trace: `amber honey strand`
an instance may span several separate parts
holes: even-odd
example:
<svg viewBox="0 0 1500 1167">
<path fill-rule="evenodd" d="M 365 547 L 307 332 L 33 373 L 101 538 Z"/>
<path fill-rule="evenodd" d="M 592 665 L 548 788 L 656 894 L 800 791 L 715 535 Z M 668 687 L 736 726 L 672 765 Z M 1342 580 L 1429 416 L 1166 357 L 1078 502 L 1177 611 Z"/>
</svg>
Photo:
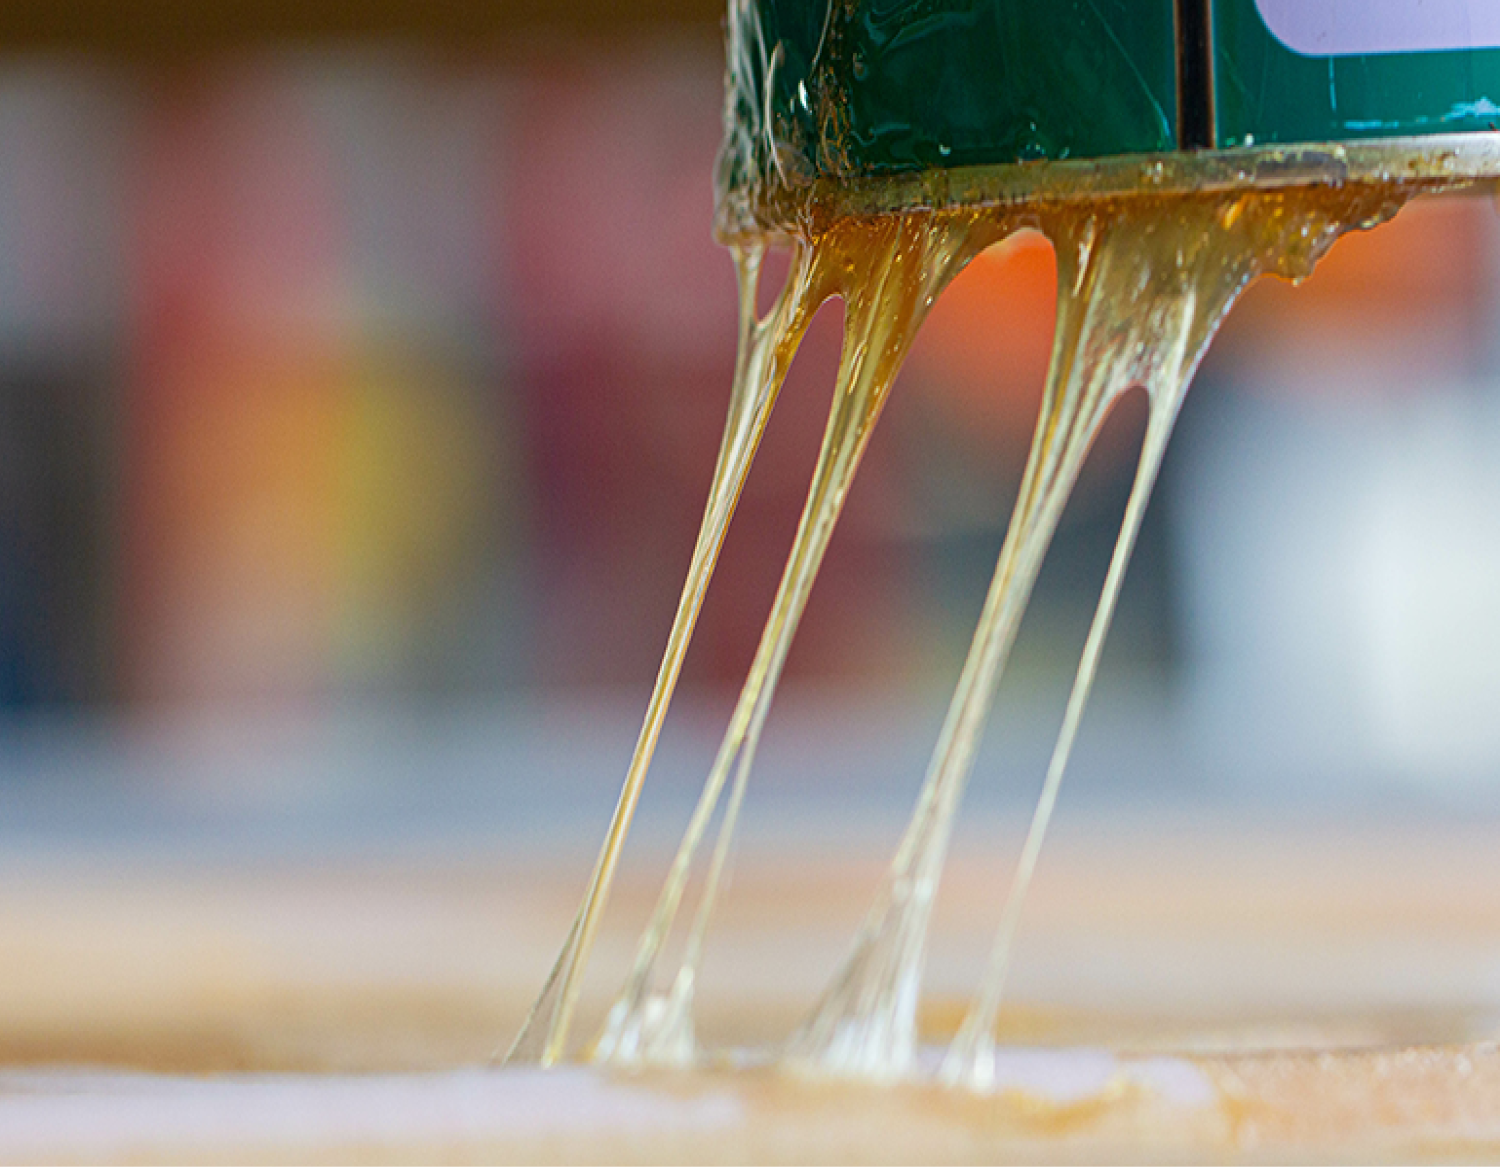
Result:
<svg viewBox="0 0 1500 1167">
<path fill-rule="evenodd" d="M 841 1075 L 887 1077 L 907 1072 L 912 1054 L 915 1012 L 929 916 L 954 816 L 980 734 L 1044 554 L 1087 449 L 1109 403 L 1101 386 L 1083 379 L 1076 361 L 1094 274 L 1094 223 L 1085 221 L 1058 243 L 1059 315 L 1047 385 L 1020 492 L 984 608 L 912 820 L 876 902 L 838 976 L 787 1049 L 789 1058 Z"/>
<path fill-rule="evenodd" d="M 914 238 L 910 222 L 896 246 L 921 256 L 871 296 L 850 298 L 849 311 L 863 318 L 856 325 L 857 353 L 864 354 L 846 397 L 864 421 L 847 471 L 834 470 L 841 480 L 840 493 L 846 491 L 872 427 L 926 314 L 949 281 L 992 236 L 971 216 L 943 216 L 924 224 Z M 731 796 L 713 856 L 702 903 L 688 940 L 683 966 L 689 984 L 695 974 L 728 855 L 752 760 L 770 705 L 769 689 L 758 705 L 745 748 L 739 761 Z M 824 537 L 806 579 L 800 582 L 799 616 L 828 539 Z M 789 636 L 779 646 L 773 674 L 778 677 L 791 643 Z"/>
<path fill-rule="evenodd" d="M 730 846 L 735 817 L 753 759 L 755 744 L 805 602 L 861 455 L 916 324 L 949 271 L 969 232 L 932 234 L 925 215 L 844 224 L 815 242 L 816 265 L 833 273 L 846 303 L 844 352 L 827 430 L 794 544 L 755 659 L 718 754 L 638 950 L 637 959 L 596 1048 L 599 1057 L 614 1060 L 679 1062 L 691 1056 L 690 1006 L 698 957 Z M 693 859 L 733 769 L 737 775 L 683 963 L 666 997 L 649 995 L 652 972 L 679 908 Z"/>
<path fill-rule="evenodd" d="M 552 971 L 505 1061 L 553 1064 L 564 1057 L 584 970 L 607 902 L 617 864 L 724 537 L 767 420 L 797 344 L 816 305 L 806 248 L 796 247 L 785 285 L 765 319 L 757 318 L 755 307 L 765 248 L 754 242 L 733 248 L 739 287 L 739 336 L 735 377 L 727 418 L 702 523 L 683 590 L 641 730 L 612 819 L 585 896 Z"/>
<path fill-rule="evenodd" d="M 1329 199 L 1314 193 L 1289 205 L 1284 195 L 1238 195 L 1187 195 L 1160 206 L 1144 202 L 1124 208 L 1115 216 L 1100 253 L 1102 278 L 1093 295 L 1103 310 L 1096 329 L 1101 343 L 1087 363 L 1098 365 L 1119 389 L 1142 385 L 1149 396 L 1148 423 L 1127 507 L 1043 785 L 1006 902 L 980 992 L 957 1035 L 941 1072 L 946 1082 L 983 1090 L 992 1085 L 994 1029 L 1022 912 L 1143 517 L 1186 391 L 1215 331 L 1243 288 L 1269 266 L 1301 277 L 1343 230 L 1369 222 L 1368 206 L 1361 198 L 1331 212 Z"/>
</svg>

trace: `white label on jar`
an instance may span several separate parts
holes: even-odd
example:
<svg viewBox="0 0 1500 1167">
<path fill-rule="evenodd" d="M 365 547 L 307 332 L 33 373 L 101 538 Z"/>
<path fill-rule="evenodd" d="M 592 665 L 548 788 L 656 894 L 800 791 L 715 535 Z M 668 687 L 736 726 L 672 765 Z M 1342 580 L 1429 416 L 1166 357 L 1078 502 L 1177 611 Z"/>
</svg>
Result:
<svg viewBox="0 0 1500 1167">
<path fill-rule="evenodd" d="M 1459 50 L 1500 47 L 1500 0 L 1256 0 L 1257 9 L 1274 37 L 1298 54 L 1320 57 L 1422 51 Z"/>
</svg>

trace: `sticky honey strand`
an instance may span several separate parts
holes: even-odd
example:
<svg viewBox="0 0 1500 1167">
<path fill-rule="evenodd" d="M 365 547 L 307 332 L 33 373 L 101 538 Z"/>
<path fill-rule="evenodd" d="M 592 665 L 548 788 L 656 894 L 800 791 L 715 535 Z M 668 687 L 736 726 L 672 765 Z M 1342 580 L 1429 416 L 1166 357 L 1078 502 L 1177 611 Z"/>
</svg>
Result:
<svg viewBox="0 0 1500 1167">
<path fill-rule="evenodd" d="M 753 242 L 734 248 L 740 303 L 737 361 L 726 424 L 699 533 L 668 641 L 619 799 L 587 889 L 568 936 L 538 998 L 505 1057 L 505 1062 L 552 1064 L 563 1059 L 585 969 L 610 892 L 617 865 L 697 619 L 733 513 L 785 374 L 811 316 L 823 299 L 822 281 L 810 263 L 810 249 L 797 246 L 785 285 L 769 313 L 761 319 L 755 309 L 766 244 Z"/>
<path fill-rule="evenodd" d="M 1091 444 L 1118 398 L 1139 385 L 1149 397 L 1148 423 L 1130 499 L 1042 791 L 1001 921 L 989 972 L 944 1073 L 948 1080 L 984 1084 L 986 1051 L 1020 913 L 1151 488 L 1188 383 L 1213 333 L 1242 287 L 1263 270 L 1300 278 L 1343 230 L 1390 216 L 1400 203 L 1382 191 L 1365 191 L 1356 197 L 1271 194 L 1202 195 L 1123 200 L 1086 209 L 1055 207 L 1038 222 L 1054 243 L 1058 264 L 1058 318 L 1051 365 L 1023 482 L 981 617 L 910 825 L 850 953 L 815 1010 L 789 1043 L 787 1057 L 801 1066 L 843 1076 L 894 1077 L 910 1072 L 928 924 L 954 820 L 1008 656 L 1046 551 Z"/>
<path fill-rule="evenodd" d="M 609 1015 L 595 1055 L 604 1060 L 674 1064 L 690 1063 L 696 1050 L 690 1018 L 699 959 L 728 859 L 735 825 L 759 738 L 794 635 L 852 479 L 885 400 L 922 319 L 947 281 L 994 237 L 977 215 L 946 216 L 941 221 L 916 213 L 863 223 L 849 222 L 810 242 L 814 268 L 827 277 L 826 291 L 845 300 L 844 342 L 833 402 L 813 478 L 787 563 L 753 662 L 721 746 L 623 990 Z M 652 990 L 652 973 L 672 928 L 695 856 L 733 770 L 734 778 L 683 957 L 665 993 Z"/>
<path fill-rule="evenodd" d="M 559 960 L 509 1059 L 553 1062 L 565 1056 L 580 983 L 626 832 L 719 549 L 777 391 L 811 315 L 831 295 L 845 300 L 844 342 L 834 400 L 801 521 L 754 662 L 627 979 L 592 1053 L 601 1061 L 682 1065 L 698 1056 L 692 1018 L 698 963 L 727 870 L 735 824 L 763 724 L 805 604 L 866 443 L 917 330 L 942 288 L 977 253 L 1023 226 L 1037 226 L 1052 239 L 1058 258 L 1058 325 L 1043 403 L 1021 489 L 978 627 L 910 825 L 849 956 L 784 1055 L 804 1072 L 883 1079 L 910 1073 L 929 918 L 954 820 L 1008 655 L 1049 543 L 1087 452 L 1114 403 L 1135 386 L 1148 394 L 1148 424 L 1127 508 L 1034 817 L 1005 903 L 988 969 L 942 1070 L 945 1082 L 983 1089 L 990 1075 L 993 1025 L 1021 912 L 1139 526 L 1186 388 L 1211 337 L 1241 289 L 1264 272 L 1300 280 L 1341 233 L 1385 221 L 1419 188 L 1415 184 L 1363 183 L 1286 189 L 1154 193 L 835 219 L 803 218 L 786 287 L 764 320 L 753 313 L 764 239 L 748 236 L 732 243 L 741 277 L 740 353 L 726 431 L 694 557 L 634 757 L 589 889 Z M 694 861 L 728 786 L 728 798 L 680 963 L 664 990 L 656 988 L 659 957 L 673 929 Z"/>
</svg>

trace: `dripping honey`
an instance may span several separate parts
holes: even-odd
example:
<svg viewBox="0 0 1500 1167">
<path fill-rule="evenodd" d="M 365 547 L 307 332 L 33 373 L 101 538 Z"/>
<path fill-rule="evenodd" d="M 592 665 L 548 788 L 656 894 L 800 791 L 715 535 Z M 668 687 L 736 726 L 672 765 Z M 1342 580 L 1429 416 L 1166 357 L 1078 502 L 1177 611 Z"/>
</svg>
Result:
<svg viewBox="0 0 1500 1167">
<path fill-rule="evenodd" d="M 835 393 L 807 500 L 759 649 L 625 985 L 592 1052 L 599 1059 L 630 1064 L 691 1065 L 699 1055 L 692 1019 L 697 967 L 728 866 L 735 823 L 760 734 L 790 644 L 861 455 L 923 318 L 949 280 L 976 254 L 1025 227 L 1048 236 L 1058 256 L 1058 319 L 1050 370 L 1021 491 L 978 627 L 908 831 L 844 965 L 782 1054 L 805 1069 L 842 1076 L 886 1079 L 912 1073 L 928 914 L 978 741 L 1047 545 L 1088 449 L 1114 402 L 1134 386 L 1147 390 L 1150 416 L 1130 502 L 986 974 L 943 1067 L 946 1081 L 984 1089 L 996 1015 L 1024 899 L 1145 505 L 1186 388 L 1211 337 L 1240 291 L 1263 273 L 1301 280 L 1342 233 L 1382 223 L 1416 192 L 1474 181 L 1439 169 L 1355 182 L 1259 185 L 1226 178 L 1222 162 L 1200 189 L 1163 189 L 1162 169 L 1135 162 L 1092 183 L 1061 183 L 1057 166 L 1036 171 L 1026 197 L 1009 197 L 998 178 L 986 205 L 908 205 L 921 185 L 812 187 L 792 206 L 782 191 L 726 201 L 719 226 L 734 255 L 740 279 L 739 355 L 725 432 L 689 573 L 616 814 L 573 930 L 511 1057 L 549 1063 L 567 1055 L 578 987 L 628 826 L 722 542 L 783 378 L 812 314 L 831 296 L 845 301 L 844 341 Z M 680 913 L 689 875 L 721 802 L 723 813 L 678 968 L 663 976 L 659 957 Z M 756 294 L 766 248 L 788 246 L 793 256 L 785 283 L 768 314 L 756 316 Z"/>
</svg>

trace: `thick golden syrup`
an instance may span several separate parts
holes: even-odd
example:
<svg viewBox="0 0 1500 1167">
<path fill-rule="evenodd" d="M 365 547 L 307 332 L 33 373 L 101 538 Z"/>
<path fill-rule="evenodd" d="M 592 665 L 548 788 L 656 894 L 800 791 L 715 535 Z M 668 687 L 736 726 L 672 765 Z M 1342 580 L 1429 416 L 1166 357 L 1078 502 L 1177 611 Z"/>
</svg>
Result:
<svg viewBox="0 0 1500 1167">
<path fill-rule="evenodd" d="M 989 970 L 943 1072 L 947 1080 L 985 1084 L 990 1042 L 1014 933 L 1145 507 L 1188 383 L 1223 314 L 1250 279 L 1266 270 L 1300 278 L 1344 228 L 1389 215 L 1398 204 L 1379 192 L 1353 198 L 1316 194 L 1185 195 L 1121 200 L 1087 210 L 1057 209 L 1040 219 L 1057 252 L 1059 301 L 1052 362 L 1027 466 L 993 581 L 910 826 L 851 953 L 812 1016 L 790 1043 L 790 1056 L 836 1074 L 881 1077 L 910 1071 L 928 921 L 956 811 L 1007 659 L 1043 558 L 1085 457 L 1115 401 L 1136 386 L 1149 395 L 1148 421 L 1132 492 L 1041 795 L 1001 921 Z"/>
<path fill-rule="evenodd" d="M 946 1082 L 984 1090 L 992 1079 L 994 1026 L 1014 935 L 1139 526 L 1188 384 L 1217 326 L 1241 290 L 1261 273 L 1302 279 L 1341 233 L 1388 219 L 1414 191 L 1387 183 L 1260 190 L 1152 192 L 1084 200 L 1028 200 L 1000 207 L 817 218 L 790 241 L 794 254 L 786 284 L 768 315 L 757 319 L 754 306 L 765 240 L 732 243 L 740 275 L 740 352 L 725 432 L 698 542 L 635 753 L 587 894 L 551 976 L 509 1059 L 552 1063 L 565 1056 L 579 985 L 632 815 L 716 558 L 778 389 L 813 312 L 830 296 L 845 301 L 844 341 L 833 404 L 799 526 L 750 672 L 629 974 L 594 1048 L 595 1058 L 616 1063 L 686 1065 L 698 1057 L 692 1018 L 697 969 L 730 854 L 735 824 L 759 738 L 802 612 L 869 436 L 918 329 L 937 296 L 970 258 L 1024 226 L 1039 227 L 1052 241 L 1058 261 L 1058 320 L 1050 370 L 1023 482 L 989 593 L 909 828 L 843 967 L 785 1051 L 788 1061 L 812 1073 L 879 1079 L 911 1074 L 928 923 L 954 820 L 1008 655 L 1050 541 L 1092 442 L 1116 400 L 1137 386 L 1149 397 L 1148 422 L 1130 499 L 1039 801 L 1002 916 L 988 969 L 943 1067 Z M 657 968 L 711 821 L 723 811 L 677 969 L 663 976 Z"/>
<path fill-rule="evenodd" d="M 811 250 L 798 246 L 785 284 L 769 314 L 757 319 L 756 300 L 765 246 L 759 243 L 734 249 L 740 301 L 738 355 L 726 424 L 697 541 L 643 724 L 610 826 L 586 893 L 564 945 L 542 991 L 505 1060 L 553 1064 L 563 1056 L 579 989 L 579 979 L 597 934 L 621 852 L 726 531 L 775 399 L 802 335 L 826 293 L 818 293 L 824 281 L 822 269 L 810 264 Z"/>
<path fill-rule="evenodd" d="M 821 448 L 793 545 L 748 677 L 625 986 L 610 1014 L 596 1052 L 604 1060 L 685 1064 L 695 1055 L 691 1015 L 697 968 L 757 744 L 794 635 L 855 472 L 891 386 L 923 318 L 946 282 L 995 236 L 975 215 L 935 217 L 917 214 L 884 218 L 868 224 L 848 222 L 810 244 L 811 261 L 821 290 L 845 300 L 845 324 L 839 374 Z M 656 962 L 672 928 L 695 856 L 733 770 L 733 781 L 682 961 L 664 994 L 651 988 Z"/>
</svg>

